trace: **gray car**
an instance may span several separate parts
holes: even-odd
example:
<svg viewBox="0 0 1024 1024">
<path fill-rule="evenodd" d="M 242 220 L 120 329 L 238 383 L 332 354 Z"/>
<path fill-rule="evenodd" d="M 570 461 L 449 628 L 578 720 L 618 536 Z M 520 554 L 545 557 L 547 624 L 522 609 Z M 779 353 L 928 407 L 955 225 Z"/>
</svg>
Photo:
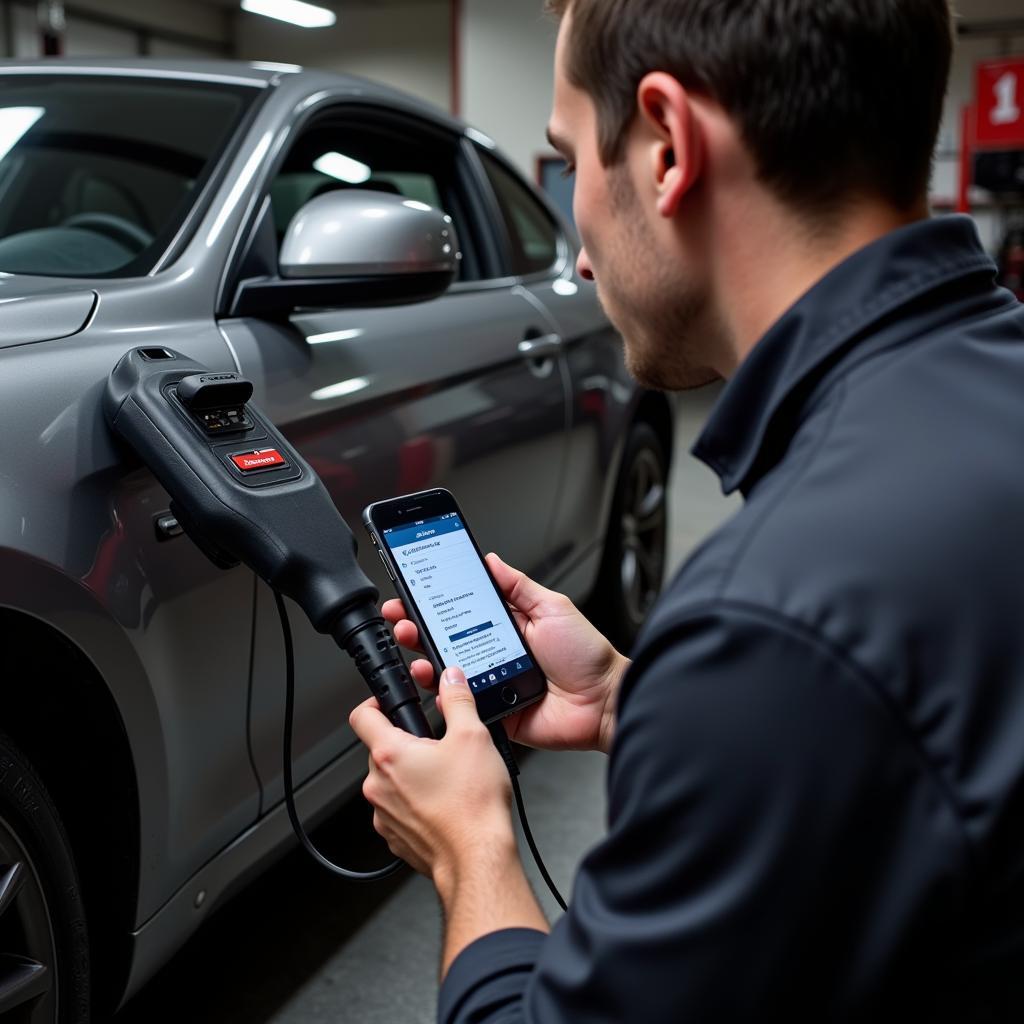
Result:
<svg viewBox="0 0 1024 1024">
<path fill-rule="evenodd" d="M 270 590 L 247 569 L 219 570 L 174 522 L 162 487 L 108 432 L 101 407 L 106 375 L 129 347 L 165 345 L 218 370 L 237 370 L 255 383 L 255 400 L 313 465 L 350 524 L 367 502 L 440 484 L 455 492 L 483 545 L 583 603 L 622 646 L 629 643 L 661 583 L 673 415 L 666 397 L 636 388 L 624 371 L 620 340 L 601 313 L 592 286 L 576 277 L 573 232 L 481 134 L 399 93 L 354 78 L 268 65 L 73 61 L 0 64 L 0 604 L 4 700 L 0 737 L 0 1014 L 6 1022 L 103 1019 L 142 985 L 214 909 L 293 842 L 282 800 L 283 647 Z M 394 194 L 450 214 L 463 250 L 457 281 L 437 300 L 396 306 L 333 304 L 322 283 L 282 272 L 277 256 L 299 211 L 325 192 L 352 188 Z M 354 794 L 366 763 L 345 718 L 365 689 L 329 638 L 316 634 L 293 605 L 297 679 L 295 774 L 300 812 L 313 823 Z M 387 596 L 388 577 L 364 544 L 362 566 Z"/>
</svg>

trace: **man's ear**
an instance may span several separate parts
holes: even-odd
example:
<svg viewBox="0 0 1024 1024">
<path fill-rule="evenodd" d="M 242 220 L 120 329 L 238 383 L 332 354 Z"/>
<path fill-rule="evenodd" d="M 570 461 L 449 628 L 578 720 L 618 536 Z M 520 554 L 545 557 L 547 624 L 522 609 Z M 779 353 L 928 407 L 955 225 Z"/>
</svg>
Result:
<svg viewBox="0 0 1024 1024">
<path fill-rule="evenodd" d="M 700 125 L 694 113 L 688 92 L 674 77 L 665 72 L 652 72 L 644 76 L 638 86 L 637 97 L 639 115 L 647 130 L 650 166 L 658 196 L 657 206 L 660 216 L 671 218 L 675 215 L 682 200 L 690 192 L 703 170 L 704 150 Z"/>
</svg>

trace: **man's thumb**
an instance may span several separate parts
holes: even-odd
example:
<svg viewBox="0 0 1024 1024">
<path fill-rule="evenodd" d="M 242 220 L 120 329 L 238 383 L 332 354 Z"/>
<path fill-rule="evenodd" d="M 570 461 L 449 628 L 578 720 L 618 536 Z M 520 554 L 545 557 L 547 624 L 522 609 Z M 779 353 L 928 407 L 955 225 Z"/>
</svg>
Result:
<svg viewBox="0 0 1024 1024">
<path fill-rule="evenodd" d="M 479 721 L 475 699 L 463 671 L 457 667 L 445 669 L 440 682 L 441 709 L 448 728 L 460 722 Z"/>
</svg>

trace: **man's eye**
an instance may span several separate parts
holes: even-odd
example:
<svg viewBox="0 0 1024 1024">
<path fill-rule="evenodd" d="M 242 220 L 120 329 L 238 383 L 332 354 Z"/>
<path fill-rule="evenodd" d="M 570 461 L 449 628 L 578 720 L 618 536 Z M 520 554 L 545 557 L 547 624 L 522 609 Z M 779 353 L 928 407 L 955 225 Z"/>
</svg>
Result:
<svg viewBox="0 0 1024 1024">
<path fill-rule="evenodd" d="M 561 178 L 570 178 L 576 171 L 575 164 L 571 163 L 567 163 L 560 173 Z"/>
</svg>

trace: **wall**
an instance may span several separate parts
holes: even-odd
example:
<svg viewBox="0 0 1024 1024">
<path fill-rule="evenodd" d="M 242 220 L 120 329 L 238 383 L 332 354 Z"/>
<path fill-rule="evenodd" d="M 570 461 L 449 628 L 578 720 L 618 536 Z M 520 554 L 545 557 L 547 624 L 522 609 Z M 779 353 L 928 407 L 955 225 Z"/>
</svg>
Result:
<svg viewBox="0 0 1024 1024">
<path fill-rule="evenodd" d="M 65 0 L 66 6 L 77 12 L 89 12 L 131 22 L 158 32 L 178 33 L 221 44 L 226 40 L 230 23 L 227 9 L 201 0 L 147 0 L 143 2 L 127 3 L 123 0 Z M 71 19 L 69 15 L 69 38 Z"/>
<path fill-rule="evenodd" d="M 535 180 L 537 155 L 552 153 L 544 134 L 552 102 L 553 61 L 557 24 L 542 13 L 543 0 L 461 0 L 462 14 L 460 30 L 460 111 L 463 118 L 493 138 L 530 179 Z"/>
<path fill-rule="evenodd" d="M 528 176 L 534 177 L 536 156 L 551 153 L 543 134 L 551 104 L 555 25 L 540 12 L 541 0 L 464 0 L 460 51 L 462 78 L 460 93 L 463 117 L 494 138 Z M 983 58 L 1024 52 L 1024 38 L 1002 34 L 959 38 L 955 54 L 948 102 L 938 145 L 932 196 L 937 209 L 955 206 L 959 176 L 960 110 L 973 97 L 975 64 Z M 1024 18 L 1021 0 L 962 0 L 957 4 L 960 20 L 970 26 Z M 984 192 L 974 191 L 975 213 L 983 240 L 990 249 L 997 246 L 1003 230 L 1004 216 Z"/>
<path fill-rule="evenodd" d="M 230 51 L 230 20 L 225 9 L 197 0 L 146 0 L 145 4 L 130 6 L 122 0 L 77 0 L 67 5 L 65 52 L 68 56 L 135 56 L 146 52 L 155 56 L 208 57 L 227 56 Z M 0 54 L 34 59 L 41 55 L 36 5 L 32 0 L 0 0 Z"/>
<path fill-rule="evenodd" d="M 449 0 L 421 0 L 407 4 L 395 3 L 377 7 L 338 7 L 338 22 L 332 29 L 306 30 L 258 16 L 240 13 L 236 17 L 236 52 L 241 58 L 293 63 L 362 75 L 407 91 L 446 110 L 450 107 L 450 66 L 451 6 Z"/>
</svg>

